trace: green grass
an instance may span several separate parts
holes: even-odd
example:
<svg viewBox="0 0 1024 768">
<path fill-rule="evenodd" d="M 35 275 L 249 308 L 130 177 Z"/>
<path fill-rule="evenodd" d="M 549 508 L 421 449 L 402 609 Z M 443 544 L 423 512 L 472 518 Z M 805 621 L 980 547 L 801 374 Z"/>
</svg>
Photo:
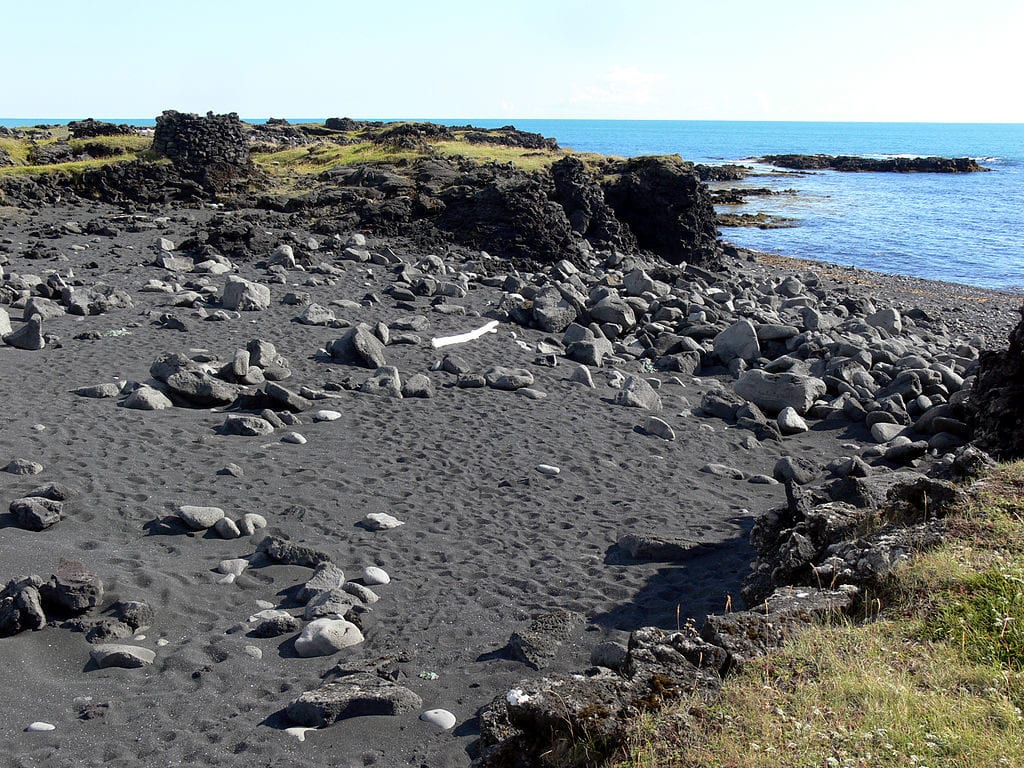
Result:
<svg viewBox="0 0 1024 768">
<path fill-rule="evenodd" d="M 152 138 L 133 134 L 108 136 L 83 139 L 73 139 L 68 142 L 75 151 L 81 151 L 88 145 L 100 145 L 121 154 L 137 154 L 149 149 L 152 144 Z"/>
<path fill-rule="evenodd" d="M 725 683 L 720 700 L 696 714 L 679 707 L 637 720 L 632 735 L 612 764 L 620 768 L 766 768 L 771 766 L 841 768 L 1004 768 L 1024 766 L 1024 517 L 1024 462 L 1002 465 L 972 490 L 970 501 L 950 518 L 950 536 L 940 548 L 919 555 L 896 570 L 880 594 L 871 596 L 872 620 L 811 628 L 782 651 L 752 663 Z"/>
<path fill-rule="evenodd" d="M 112 164 L 116 162 L 125 162 L 136 158 L 131 155 L 112 158 L 104 158 L 45 165 L 27 165 L 11 166 L 0 168 L 0 176 L 29 175 L 41 175 L 60 172 L 67 172 L 72 174 L 79 173 L 86 170 Z"/>
</svg>

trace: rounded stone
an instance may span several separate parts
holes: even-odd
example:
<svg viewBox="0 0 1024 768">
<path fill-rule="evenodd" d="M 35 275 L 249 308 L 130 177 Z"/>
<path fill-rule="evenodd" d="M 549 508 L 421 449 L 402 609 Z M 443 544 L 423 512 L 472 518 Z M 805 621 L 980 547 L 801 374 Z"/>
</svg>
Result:
<svg viewBox="0 0 1024 768">
<path fill-rule="evenodd" d="M 369 586 L 389 584 L 391 580 L 389 574 L 384 570 L 376 566 L 367 566 L 363 571 L 362 577 L 365 584 Z"/>
<path fill-rule="evenodd" d="M 353 624 L 343 619 L 334 619 L 322 618 L 310 622 L 302 631 L 295 641 L 295 649 L 299 656 L 306 658 L 310 657 L 330 655 L 348 647 L 361 643 L 364 639 L 360 630 Z"/>
<path fill-rule="evenodd" d="M 225 517 L 224 511 L 220 508 L 203 506 L 184 505 L 179 507 L 178 512 L 178 517 L 189 527 L 195 530 L 202 530 L 207 529 L 215 525 L 217 521 Z"/>
<path fill-rule="evenodd" d="M 450 711 L 443 709 L 431 709 L 425 711 L 421 714 L 419 719 L 444 730 L 448 730 L 452 728 L 456 725 L 457 721 L 456 717 Z"/>
</svg>

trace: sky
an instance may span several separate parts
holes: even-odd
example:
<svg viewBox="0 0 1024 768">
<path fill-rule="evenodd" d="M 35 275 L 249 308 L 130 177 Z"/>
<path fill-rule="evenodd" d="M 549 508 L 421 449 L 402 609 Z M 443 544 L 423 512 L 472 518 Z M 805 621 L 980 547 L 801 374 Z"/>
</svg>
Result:
<svg viewBox="0 0 1024 768">
<path fill-rule="evenodd" d="M 419 0 L 296 0 L 168 0 L 161 2 L 110 0 L 0 1 L 3 54 L 8 73 L 0 92 L 0 118 L 148 118 L 164 110 L 234 112 L 248 118 L 482 118 L 879 121 L 888 122 L 1024 122 L 1021 80 L 1024 76 L 1024 3 L 1020 0 L 511 0 Z"/>
</svg>

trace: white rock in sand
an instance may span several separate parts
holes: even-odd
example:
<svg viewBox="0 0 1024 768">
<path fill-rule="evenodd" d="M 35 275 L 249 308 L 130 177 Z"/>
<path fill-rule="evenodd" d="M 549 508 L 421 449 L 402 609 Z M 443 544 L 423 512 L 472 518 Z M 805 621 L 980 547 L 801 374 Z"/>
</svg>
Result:
<svg viewBox="0 0 1024 768">
<path fill-rule="evenodd" d="M 266 517 L 256 513 L 245 513 L 238 522 L 238 527 L 241 534 L 247 536 L 252 535 L 256 530 L 268 527 Z"/>
<path fill-rule="evenodd" d="M 224 511 L 219 508 L 202 506 L 184 505 L 179 507 L 178 512 L 178 516 L 186 525 L 195 530 L 200 530 L 207 529 L 215 525 L 217 521 L 225 517 Z"/>
<path fill-rule="evenodd" d="M 41 721 L 37 721 L 32 723 L 25 728 L 25 732 L 48 732 L 56 729 L 55 725 Z"/>
<path fill-rule="evenodd" d="M 367 566 L 363 571 L 362 577 L 365 584 L 370 586 L 386 584 L 389 584 L 391 580 L 389 574 L 384 570 L 376 566 Z"/>
<path fill-rule="evenodd" d="M 306 658 L 333 654 L 343 649 L 363 642 L 364 638 L 357 626 L 343 619 L 332 619 L 324 618 L 312 621 L 305 627 L 295 641 L 295 649 L 299 656 Z"/>
<path fill-rule="evenodd" d="M 337 411 L 326 409 L 322 409 L 312 413 L 312 420 L 315 422 L 328 422 L 337 420 L 341 418 L 342 414 Z"/>
<path fill-rule="evenodd" d="M 790 435 L 808 431 L 809 428 L 806 422 L 793 407 L 788 406 L 779 412 L 777 418 L 777 422 L 781 430 L 784 435 Z"/>
<path fill-rule="evenodd" d="M 219 564 L 216 569 L 220 574 L 229 574 L 237 576 L 242 574 L 249 565 L 247 560 L 240 558 L 222 560 Z"/>
<path fill-rule="evenodd" d="M 560 468 L 556 466 L 547 464 L 540 464 L 536 466 L 536 471 L 547 476 L 555 476 L 560 474 Z"/>
<path fill-rule="evenodd" d="M 395 528 L 405 524 L 404 522 L 387 513 L 368 513 L 365 518 L 365 526 L 370 530 L 385 530 Z"/>
<path fill-rule="evenodd" d="M 290 431 L 283 434 L 281 438 L 281 442 L 300 445 L 304 444 L 308 441 L 301 433 Z"/>
<path fill-rule="evenodd" d="M 420 720 L 424 721 L 445 730 L 453 728 L 457 722 L 456 717 L 450 712 L 444 709 L 431 709 L 423 712 L 420 716 Z"/>
</svg>

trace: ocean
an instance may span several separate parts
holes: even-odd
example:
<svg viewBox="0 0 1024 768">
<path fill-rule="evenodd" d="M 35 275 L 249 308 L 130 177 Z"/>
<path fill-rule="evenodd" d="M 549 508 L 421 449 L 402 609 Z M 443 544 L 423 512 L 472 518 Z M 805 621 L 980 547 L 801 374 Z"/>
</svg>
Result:
<svg viewBox="0 0 1024 768">
<path fill-rule="evenodd" d="M 750 186 L 790 192 L 769 197 L 751 197 L 746 205 L 726 209 L 738 213 L 763 213 L 795 220 L 796 226 L 784 229 L 722 228 L 722 237 L 744 247 L 861 268 L 995 288 L 1024 291 L 1024 124 L 945 124 L 675 121 L 431 119 L 444 125 L 513 126 L 556 138 L 563 148 L 623 156 L 676 153 L 693 162 L 751 164 L 754 157 L 767 154 L 796 153 L 850 154 L 878 157 L 898 155 L 972 157 L 993 170 L 989 173 L 948 174 L 846 173 L 825 171 L 795 175 L 754 176 L 730 186 Z M 30 125 L 58 120 L 0 120 L 0 125 Z M 153 120 L 114 120 L 152 126 Z M 323 119 L 295 119 L 290 122 L 319 122 Z"/>
</svg>

